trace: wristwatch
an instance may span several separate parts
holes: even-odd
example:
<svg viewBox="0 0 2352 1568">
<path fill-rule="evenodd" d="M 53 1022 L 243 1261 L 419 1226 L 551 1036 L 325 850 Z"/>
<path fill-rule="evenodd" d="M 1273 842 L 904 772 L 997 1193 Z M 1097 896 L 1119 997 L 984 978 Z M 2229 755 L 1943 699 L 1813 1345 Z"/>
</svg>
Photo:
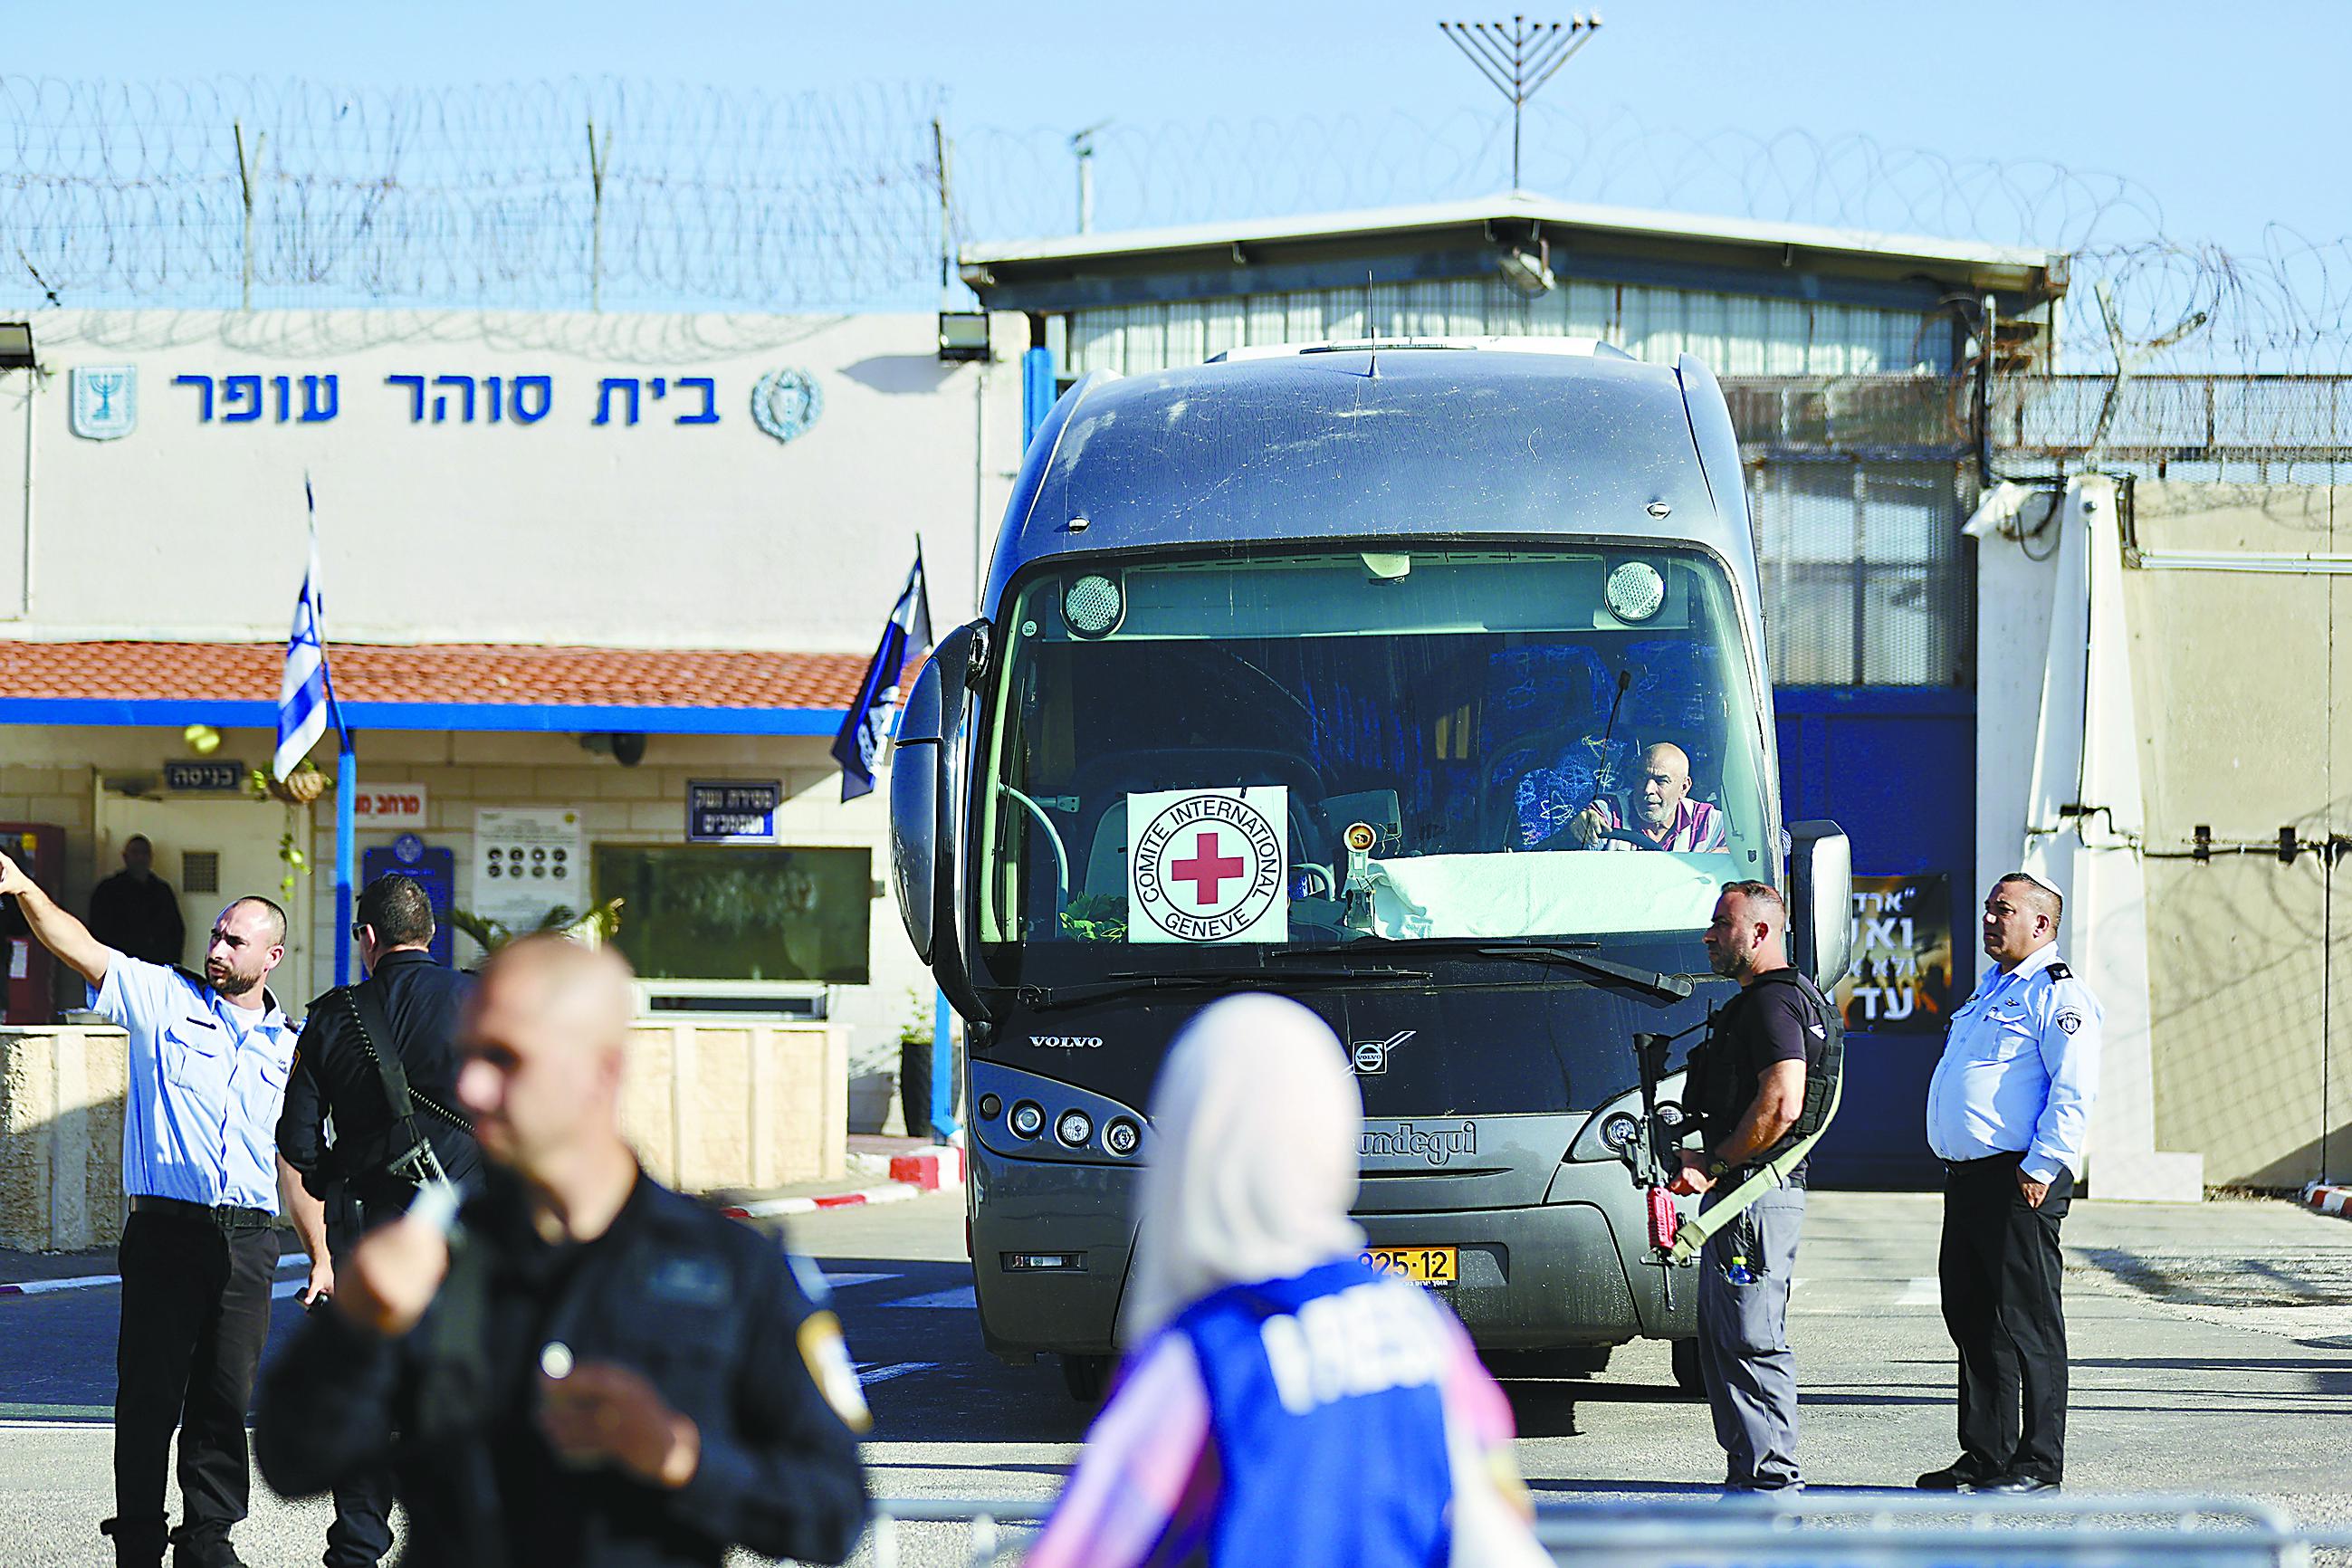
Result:
<svg viewBox="0 0 2352 1568">
<path fill-rule="evenodd" d="M 1709 1181 L 1718 1181 L 1732 1173 L 1735 1168 L 1729 1162 L 1711 1152 L 1703 1171 Z"/>
</svg>

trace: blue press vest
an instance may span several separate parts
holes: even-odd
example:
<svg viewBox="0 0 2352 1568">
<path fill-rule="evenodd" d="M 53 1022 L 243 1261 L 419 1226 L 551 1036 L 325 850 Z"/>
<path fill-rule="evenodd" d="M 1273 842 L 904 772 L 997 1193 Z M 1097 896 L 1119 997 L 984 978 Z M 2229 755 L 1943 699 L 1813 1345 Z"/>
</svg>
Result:
<svg viewBox="0 0 2352 1568">
<path fill-rule="evenodd" d="M 1195 1303 L 1170 1326 L 1191 1341 L 1206 1386 L 1222 1488 L 1208 1554 L 1216 1568 L 1443 1568 L 1451 1544 L 1446 1513 L 1453 1489 L 1440 1386 L 1449 1348 L 1421 1287 L 1383 1278 L 1355 1259 L 1314 1268 L 1297 1277 L 1224 1289 Z"/>
</svg>

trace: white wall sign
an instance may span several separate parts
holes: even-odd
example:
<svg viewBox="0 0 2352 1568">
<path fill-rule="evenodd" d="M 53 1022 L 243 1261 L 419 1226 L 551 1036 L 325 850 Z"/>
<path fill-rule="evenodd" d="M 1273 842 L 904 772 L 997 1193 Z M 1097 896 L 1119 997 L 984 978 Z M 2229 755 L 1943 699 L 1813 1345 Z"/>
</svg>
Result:
<svg viewBox="0 0 2352 1568">
<path fill-rule="evenodd" d="M 473 911 L 517 931 L 531 930 L 558 906 L 583 912 L 589 901 L 583 840 L 577 811 L 549 808 L 478 808 L 476 815 Z"/>
<path fill-rule="evenodd" d="M 1286 785 L 1226 791 L 1181 790 L 1129 795 L 1129 941 L 1138 942 L 1239 943 L 1278 942 L 1287 939 Z"/>
<path fill-rule="evenodd" d="M 422 828 L 427 826 L 427 786 L 415 784 L 371 784 L 363 779 L 356 786 L 354 806 L 355 825 L 361 828 Z"/>
</svg>

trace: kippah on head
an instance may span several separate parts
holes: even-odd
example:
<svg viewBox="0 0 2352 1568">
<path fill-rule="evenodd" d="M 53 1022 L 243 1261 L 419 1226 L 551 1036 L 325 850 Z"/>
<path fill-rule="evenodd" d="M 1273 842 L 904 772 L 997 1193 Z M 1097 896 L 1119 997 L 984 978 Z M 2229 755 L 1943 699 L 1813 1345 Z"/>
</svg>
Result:
<svg viewBox="0 0 2352 1568">
<path fill-rule="evenodd" d="M 2029 889 L 2028 900 L 2049 917 L 2054 928 L 2063 919 L 2063 899 L 2058 889 L 2029 872 L 2021 869 L 2005 875 L 1997 881 L 1996 886 L 2017 885 Z"/>
</svg>

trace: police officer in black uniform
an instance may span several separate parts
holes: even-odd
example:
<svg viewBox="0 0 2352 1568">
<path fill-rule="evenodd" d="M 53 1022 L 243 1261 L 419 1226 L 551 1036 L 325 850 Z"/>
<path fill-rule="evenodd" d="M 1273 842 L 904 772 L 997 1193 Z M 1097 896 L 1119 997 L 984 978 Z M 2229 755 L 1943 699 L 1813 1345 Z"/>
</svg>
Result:
<svg viewBox="0 0 2352 1568">
<path fill-rule="evenodd" d="M 458 1089 L 490 1164 L 482 1192 L 455 1215 L 432 1189 L 405 1217 L 371 1232 L 337 1276 L 331 1310 L 314 1315 L 267 1375 L 255 1442 L 264 1477 L 288 1495 L 311 1494 L 388 1458 L 409 1520 L 407 1563 L 416 1568 L 638 1568 L 720 1563 L 730 1545 L 813 1563 L 842 1562 L 856 1544 L 866 1505 L 855 1435 L 866 1422 L 856 1376 L 815 1269 L 793 1262 L 774 1240 L 661 1186 L 643 1173 L 618 1127 L 620 1088 L 633 1005 L 626 963 L 552 935 L 512 942 L 489 963 L 467 1010 Z"/>
<path fill-rule="evenodd" d="M 1768 1163 L 1794 1149 L 1811 1091 L 1821 1095 L 1832 1026 L 1827 1000 L 1787 961 L 1785 900 L 1766 883 L 1741 880 L 1726 885 L 1703 939 L 1715 973 L 1740 981 L 1741 992 L 1717 1017 L 1709 1040 L 1691 1062 L 1687 1095 L 1699 1121 L 1701 1149 L 1686 1152 L 1674 1190 L 1704 1194 L 1702 1213 L 1727 1198 Z M 1700 1366 L 1719 1442 L 1727 1454 L 1727 1487 L 1736 1490 L 1777 1491 L 1802 1487 L 1798 1458 L 1795 1362 L 1786 1336 L 1786 1312 L 1805 1203 L 1803 1164 L 1798 1163 L 1707 1241 L 1702 1252 L 1697 1307 Z"/>
<path fill-rule="evenodd" d="M 436 928 L 428 895 L 415 879 L 389 872 L 366 885 L 357 901 L 352 938 L 369 978 L 362 984 L 329 992 L 311 1004 L 276 1132 L 279 1152 L 300 1175 L 309 1199 L 290 1205 L 295 1226 L 312 1261 L 302 1300 L 312 1306 L 333 1290 L 336 1262 L 348 1259 L 364 1229 L 404 1214 L 428 1169 L 417 1145 L 428 1146 L 442 1174 L 468 1189 L 478 1184 L 481 1159 L 468 1122 L 457 1107 L 456 1032 L 472 978 L 436 963 L 429 953 Z M 334 1488 L 336 1517 L 326 1536 L 325 1568 L 373 1568 L 390 1549 L 391 1474 L 381 1468 L 355 1475 Z M 384 1071 L 387 1055 L 398 1076 Z"/>
</svg>

